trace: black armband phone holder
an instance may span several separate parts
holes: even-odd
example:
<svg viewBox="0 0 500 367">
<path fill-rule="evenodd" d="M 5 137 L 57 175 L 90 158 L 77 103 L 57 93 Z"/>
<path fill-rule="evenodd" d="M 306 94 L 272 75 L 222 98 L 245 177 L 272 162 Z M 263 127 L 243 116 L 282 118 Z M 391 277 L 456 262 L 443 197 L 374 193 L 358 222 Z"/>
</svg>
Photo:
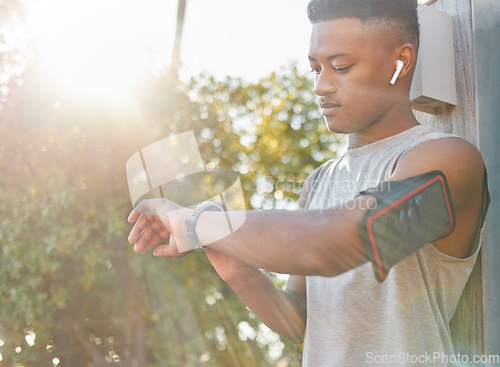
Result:
<svg viewBox="0 0 500 367">
<path fill-rule="evenodd" d="M 380 282 L 384 280 L 392 266 L 424 245 L 449 235 L 453 231 L 455 224 L 455 217 L 451 197 L 445 176 L 441 171 L 434 171 L 399 181 L 388 181 L 380 183 L 377 187 L 361 192 L 360 195 L 373 195 L 376 199 L 376 205 L 372 207 L 365 213 L 362 223 L 362 231 L 368 256 L 373 263 L 375 275 Z"/>
</svg>

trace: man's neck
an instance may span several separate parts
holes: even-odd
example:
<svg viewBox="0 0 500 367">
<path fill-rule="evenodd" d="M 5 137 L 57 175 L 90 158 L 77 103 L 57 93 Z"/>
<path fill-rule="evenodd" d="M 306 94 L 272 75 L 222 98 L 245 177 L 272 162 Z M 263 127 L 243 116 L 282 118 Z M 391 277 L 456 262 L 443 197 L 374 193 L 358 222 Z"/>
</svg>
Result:
<svg viewBox="0 0 500 367">
<path fill-rule="evenodd" d="M 361 131 L 349 134 L 348 137 L 348 143 L 349 149 L 355 149 L 375 142 L 400 133 L 420 124 L 415 118 L 411 109 L 408 108 L 402 111 L 392 111 L 382 119 L 375 122 L 367 128 Z"/>
</svg>

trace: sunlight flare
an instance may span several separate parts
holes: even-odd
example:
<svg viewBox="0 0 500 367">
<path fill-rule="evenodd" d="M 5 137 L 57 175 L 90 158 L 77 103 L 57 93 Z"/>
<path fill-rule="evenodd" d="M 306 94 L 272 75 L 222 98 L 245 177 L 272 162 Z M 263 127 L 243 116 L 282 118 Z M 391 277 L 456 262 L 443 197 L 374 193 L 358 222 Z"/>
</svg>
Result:
<svg viewBox="0 0 500 367">
<path fill-rule="evenodd" d="M 144 1 L 94 0 L 83 1 L 79 0 L 65 1 L 53 0 L 41 2 L 32 12 L 31 25 L 39 57 L 53 82 L 64 90 L 82 97 L 103 99 L 115 102 L 125 102 L 129 100 L 134 87 L 143 73 L 164 67 L 169 61 L 169 50 L 168 43 L 173 36 L 174 20 L 174 8 L 171 1 L 148 0 Z"/>
</svg>

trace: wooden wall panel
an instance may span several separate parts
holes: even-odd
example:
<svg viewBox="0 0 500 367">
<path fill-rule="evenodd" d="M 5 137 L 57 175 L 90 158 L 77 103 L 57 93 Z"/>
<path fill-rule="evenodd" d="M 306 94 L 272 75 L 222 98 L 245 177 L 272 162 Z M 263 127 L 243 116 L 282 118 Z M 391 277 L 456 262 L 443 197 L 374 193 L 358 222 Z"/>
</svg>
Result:
<svg viewBox="0 0 500 367">
<path fill-rule="evenodd" d="M 416 118 L 423 124 L 432 126 L 441 131 L 455 134 L 478 146 L 478 127 L 476 111 L 476 96 L 474 74 L 474 54 L 471 0 L 437 0 L 429 6 L 445 12 L 453 16 L 455 48 L 455 59 L 456 81 L 458 102 L 456 106 L 446 106 L 438 108 L 435 114 L 428 114 L 423 112 L 415 111 Z M 475 355 L 484 353 L 482 314 L 482 280 L 481 255 L 473 271 L 451 324 L 452 335 L 456 353 L 467 354 L 471 357 Z"/>
<path fill-rule="evenodd" d="M 489 366 L 500 366 L 500 268 L 497 263 L 500 258 L 500 248 L 499 244 L 500 234 L 500 165 L 500 68 L 500 50 L 499 46 L 500 34 L 500 2 L 496 0 L 472 0 L 472 6 L 474 38 L 475 67 L 477 108 L 476 112 L 479 126 L 479 146 L 489 172 L 489 186 L 492 200 L 485 223 L 482 264 L 483 268 L 483 309 L 484 343 L 486 355 L 490 360 Z"/>
</svg>

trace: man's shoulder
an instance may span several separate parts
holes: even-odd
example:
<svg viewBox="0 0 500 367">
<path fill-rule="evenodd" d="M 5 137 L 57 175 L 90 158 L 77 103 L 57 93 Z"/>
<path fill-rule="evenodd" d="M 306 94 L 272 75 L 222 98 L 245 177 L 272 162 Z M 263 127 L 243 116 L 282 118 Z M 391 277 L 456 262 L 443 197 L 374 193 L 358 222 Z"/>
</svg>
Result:
<svg viewBox="0 0 500 367">
<path fill-rule="evenodd" d="M 443 172 L 447 178 L 452 190 L 456 192 L 457 199 L 468 196 L 482 187 L 482 182 L 484 174 L 484 163 L 481 155 L 477 148 L 469 142 L 461 138 L 455 137 L 448 137 L 450 138 L 436 139 L 423 142 L 411 149 L 405 154 L 397 165 L 391 177 L 391 180 L 398 180 L 418 175 L 435 170 Z"/>
<path fill-rule="evenodd" d="M 434 170 L 438 170 L 452 173 L 474 177 L 481 179 L 484 171 L 484 163 L 481 155 L 477 148 L 469 142 L 461 138 L 452 136 L 447 136 L 442 138 L 429 140 L 420 143 L 408 151 L 399 162 L 395 172 L 399 176 L 408 175 L 408 177 Z"/>
<path fill-rule="evenodd" d="M 481 155 L 475 146 L 463 139 L 457 138 L 443 138 L 445 139 L 430 140 L 417 145 L 402 158 L 390 179 L 399 180 L 432 171 L 441 171 L 446 177 L 450 190 L 455 210 L 457 226 L 450 236 L 433 243 L 438 250 L 450 256 L 462 258 L 468 254 L 471 247 L 472 239 L 478 224 L 483 193 L 484 164 Z"/>
</svg>

